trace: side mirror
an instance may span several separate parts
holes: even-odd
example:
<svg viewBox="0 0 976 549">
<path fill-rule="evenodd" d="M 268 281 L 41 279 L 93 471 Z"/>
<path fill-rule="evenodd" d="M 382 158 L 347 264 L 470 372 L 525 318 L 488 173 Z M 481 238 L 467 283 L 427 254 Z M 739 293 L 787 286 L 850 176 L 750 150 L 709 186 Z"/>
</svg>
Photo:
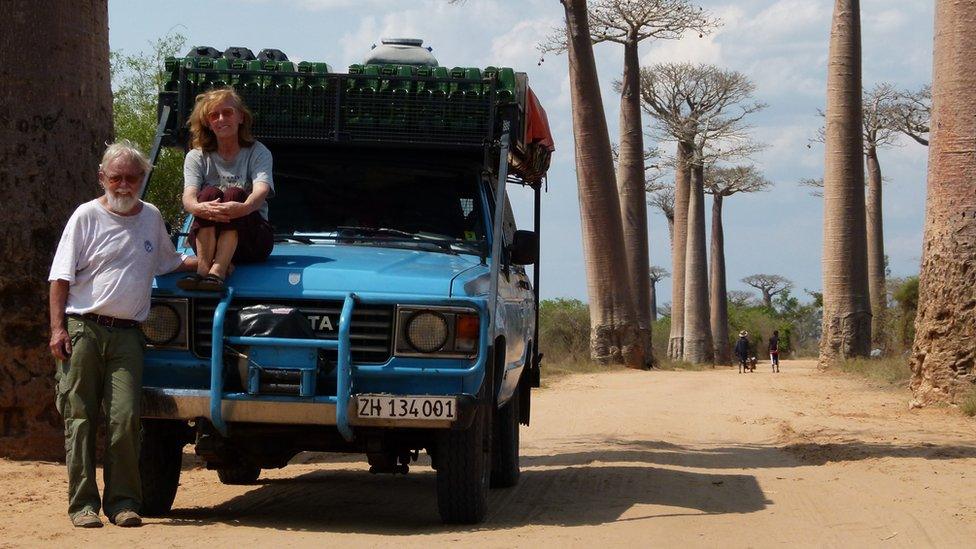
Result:
<svg viewBox="0 0 976 549">
<path fill-rule="evenodd" d="M 520 265 L 528 265 L 537 263 L 539 252 L 539 243 L 538 236 L 534 231 L 519 230 L 515 232 L 511 249 L 511 260 L 513 264 Z"/>
</svg>

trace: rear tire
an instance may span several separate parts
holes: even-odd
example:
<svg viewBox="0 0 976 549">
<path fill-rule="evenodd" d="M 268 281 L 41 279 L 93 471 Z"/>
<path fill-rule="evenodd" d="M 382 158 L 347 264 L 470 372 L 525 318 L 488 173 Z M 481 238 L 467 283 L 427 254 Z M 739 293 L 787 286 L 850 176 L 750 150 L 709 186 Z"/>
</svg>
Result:
<svg viewBox="0 0 976 549">
<path fill-rule="evenodd" d="M 519 424 L 520 420 L 519 411 L 519 388 L 516 388 L 515 392 L 509 400 L 497 413 L 494 424 L 494 437 L 492 447 L 492 467 L 490 483 L 492 488 L 506 488 L 515 486 L 518 482 L 520 474 L 519 457 Z"/>
<path fill-rule="evenodd" d="M 179 484 L 182 461 L 182 451 L 185 444 L 184 431 L 186 426 L 177 422 L 147 419 L 142 421 L 142 439 L 140 449 L 139 464 L 142 488 L 142 503 L 140 514 L 151 517 L 170 513 Z"/>
<path fill-rule="evenodd" d="M 255 483 L 260 476 L 261 468 L 247 465 L 240 465 L 232 467 L 222 467 L 217 469 L 218 477 L 223 484 L 230 485 L 247 485 Z"/>
<path fill-rule="evenodd" d="M 491 413 L 487 407 L 480 407 L 472 424 L 468 429 L 446 431 L 440 435 L 437 454 L 437 491 L 438 507 L 441 518 L 445 523 L 466 524 L 482 523 L 487 513 L 487 500 L 491 468 L 490 453 L 490 425 Z"/>
</svg>

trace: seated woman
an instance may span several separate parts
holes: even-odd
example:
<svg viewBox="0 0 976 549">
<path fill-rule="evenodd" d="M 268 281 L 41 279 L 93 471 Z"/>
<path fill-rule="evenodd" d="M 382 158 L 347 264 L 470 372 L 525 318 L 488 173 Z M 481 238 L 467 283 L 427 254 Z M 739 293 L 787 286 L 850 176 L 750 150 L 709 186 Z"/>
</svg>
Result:
<svg viewBox="0 0 976 549">
<path fill-rule="evenodd" d="M 271 254 L 274 241 L 273 230 L 268 220 L 266 199 L 274 196 L 271 152 L 251 135 L 252 115 L 232 88 L 223 88 L 202 93 L 197 98 L 189 120 L 192 149 L 185 156 L 183 206 L 194 218 L 190 229 L 189 242 L 199 258 L 197 272 L 178 281 L 178 286 L 185 290 L 221 291 L 233 264 L 263 261 Z"/>
</svg>

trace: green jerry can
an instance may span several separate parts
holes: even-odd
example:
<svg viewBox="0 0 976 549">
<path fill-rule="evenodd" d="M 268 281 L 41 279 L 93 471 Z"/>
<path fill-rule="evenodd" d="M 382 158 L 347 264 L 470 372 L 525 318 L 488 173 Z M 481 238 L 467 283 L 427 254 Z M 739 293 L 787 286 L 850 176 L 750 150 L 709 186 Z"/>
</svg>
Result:
<svg viewBox="0 0 976 549">
<path fill-rule="evenodd" d="M 346 123 L 350 129 L 363 129 L 373 126 L 377 119 L 376 98 L 379 92 L 380 79 L 379 66 L 375 65 L 354 65 L 349 66 L 350 77 L 348 86 L 346 106 Z"/>
<path fill-rule="evenodd" d="M 490 66 L 485 69 L 484 74 L 485 78 L 495 79 L 495 98 L 500 103 L 511 103 L 515 98 L 515 89 L 516 85 L 515 78 L 515 73 L 513 69 L 505 67 L 499 68 Z"/>
<path fill-rule="evenodd" d="M 295 64 L 290 61 L 277 61 L 273 62 L 265 61 L 265 68 L 266 72 L 270 63 L 274 68 L 269 71 L 273 73 L 270 77 L 269 83 L 265 86 L 265 94 L 269 101 L 270 108 L 269 123 L 277 128 L 276 135 L 287 137 L 280 132 L 288 133 L 293 124 L 298 121 L 293 119 L 295 79 L 292 73 L 296 72 Z"/>
<path fill-rule="evenodd" d="M 252 113 L 253 125 L 256 132 L 265 124 L 265 114 L 263 108 L 261 108 L 264 91 L 263 63 L 258 60 L 235 60 L 232 65 L 236 69 L 242 70 L 236 87 L 243 101 Z"/>
<path fill-rule="evenodd" d="M 331 86 L 327 74 L 331 72 L 331 68 L 327 63 L 302 61 L 298 65 L 298 72 L 303 74 L 296 89 L 295 105 L 298 117 L 302 126 L 312 131 L 317 135 L 321 132 L 329 132 L 333 128 L 326 128 L 326 113 L 332 114 L 332 102 L 327 99 L 331 92 Z"/>
<path fill-rule="evenodd" d="M 452 91 L 449 96 L 448 123 L 451 130 L 463 132 L 471 132 L 476 126 L 475 113 L 481 94 L 483 84 L 470 82 L 457 82 L 452 84 Z M 482 80 L 481 69 L 456 67 L 450 71 L 451 80 Z"/>
</svg>

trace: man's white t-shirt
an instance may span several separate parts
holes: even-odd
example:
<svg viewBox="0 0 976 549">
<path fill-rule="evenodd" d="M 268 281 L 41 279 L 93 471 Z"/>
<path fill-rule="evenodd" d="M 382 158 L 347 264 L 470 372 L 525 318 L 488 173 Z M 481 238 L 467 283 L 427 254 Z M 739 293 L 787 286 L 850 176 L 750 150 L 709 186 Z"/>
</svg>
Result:
<svg viewBox="0 0 976 549">
<path fill-rule="evenodd" d="M 144 201 L 142 209 L 137 215 L 123 216 L 111 212 L 96 199 L 79 206 L 68 220 L 54 257 L 48 281 L 65 280 L 69 282 L 66 313 L 73 314 L 93 313 L 123 319 L 143 321 L 148 317 L 151 287 L 154 276 L 171 272 L 181 265 L 184 256 L 176 252 L 158 208 Z"/>
</svg>

